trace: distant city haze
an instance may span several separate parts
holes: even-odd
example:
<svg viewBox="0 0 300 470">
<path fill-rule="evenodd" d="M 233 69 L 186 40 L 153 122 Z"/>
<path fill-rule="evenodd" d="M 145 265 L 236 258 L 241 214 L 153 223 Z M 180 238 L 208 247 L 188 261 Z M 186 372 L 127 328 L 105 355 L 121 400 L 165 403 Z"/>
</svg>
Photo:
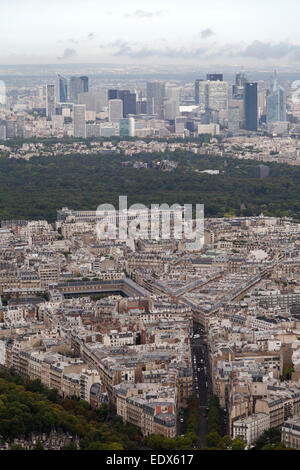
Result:
<svg viewBox="0 0 300 470">
<path fill-rule="evenodd" d="M 300 61 L 299 20 L 300 4 L 298 0 L 288 0 L 284 2 L 277 0 L 244 0 L 240 2 L 236 0 L 213 0 L 209 2 L 200 0 L 187 0 L 183 2 L 177 0 L 151 1 L 138 0 L 105 2 L 93 0 L 26 0 L 1 0 L 0 57 L 0 64 L 61 64 L 65 63 L 158 64 L 194 64 L 206 66 L 214 64 L 244 66 L 280 66 L 299 65 Z"/>
</svg>

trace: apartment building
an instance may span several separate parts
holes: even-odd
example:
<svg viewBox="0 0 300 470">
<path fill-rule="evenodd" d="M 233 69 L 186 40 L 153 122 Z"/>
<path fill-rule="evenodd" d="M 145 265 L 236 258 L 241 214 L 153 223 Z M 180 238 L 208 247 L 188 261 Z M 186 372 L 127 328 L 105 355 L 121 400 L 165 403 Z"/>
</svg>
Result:
<svg viewBox="0 0 300 470">
<path fill-rule="evenodd" d="M 233 430 L 232 435 L 233 439 L 238 438 L 242 439 L 246 443 L 248 447 L 255 442 L 258 437 L 266 430 L 270 428 L 270 415 L 262 413 L 259 413 L 237 420 L 233 422 Z"/>
<path fill-rule="evenodd" d="M 300 416 L 298 415 L 285 421 L 282 426 L 281 433 L 281 442 L 287 447 L 288 447 L 299 450 L 300 448 Z"/>
</svg>

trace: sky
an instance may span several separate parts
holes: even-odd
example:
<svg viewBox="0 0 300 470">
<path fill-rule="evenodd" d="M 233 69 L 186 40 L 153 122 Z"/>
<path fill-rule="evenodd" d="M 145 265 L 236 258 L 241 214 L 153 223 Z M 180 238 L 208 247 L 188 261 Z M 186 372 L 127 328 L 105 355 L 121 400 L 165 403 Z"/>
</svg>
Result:
<svg viewBox="0 0 300 470">
<path fill-rule="evenodd" d="M 300 0 L 151 0 L 15 0 L 0 0 L 0 64 L 53 64 L 76 63 L 137 64 L 195 64 L 202 65 L 217 64 L 246 66 L 259 65 L 285 65 L 300 64 L 300 41 L 299 28 Z"/>
</svg>

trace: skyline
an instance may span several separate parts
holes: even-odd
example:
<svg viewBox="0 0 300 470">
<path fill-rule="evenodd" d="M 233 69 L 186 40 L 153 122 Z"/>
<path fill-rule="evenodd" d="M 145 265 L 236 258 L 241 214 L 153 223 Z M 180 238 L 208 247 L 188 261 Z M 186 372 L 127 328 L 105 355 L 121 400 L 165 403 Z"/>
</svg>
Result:
<svg viewBox="0 0 300 470">
<path fill-rule="evenodd" d="M 7 45 L 5 50 L 0 51 L 0 64 L 7 65 L 19 64 L 108 63 L 121 65 L 138 63 L 155 65 L 184 63 L 188 65 L 196 62 L 198 66 L 208 67 L 212 64 L 246 66 L 278 66 L 300 64 L 300 43 L 298 39 L 297 13 L 300 13 L 300 4 L 294 0 L 288 0 L 283 10 L 282 2 L 267 0 L 262 2 L 246 0 L 240 4 L 234 0 L 230 0 L 225 4 L 219 0 L 213 0 L 208 4 L 202 1 L 187 0 L 183 10 L 181 2 L 166 0 L 162 4 L 156 0 L 151 1 L 151 6 L 144 1 L 130 0 L 128 8 L 119 0 L 108 6 L 94 0 L 88 0 L 83 4 L 77 0 L 54 0 L 50 3 L 44 0 L 42 10 L 40 2 L 29 0 L 25 4 L 19 0 L 8 1 L 2 0 L 2 18 L 7 19 L 1 27 L 0 37 L 1 43 Z M 9 26 L 14 23 L 14 30 Z"/>
</svg>

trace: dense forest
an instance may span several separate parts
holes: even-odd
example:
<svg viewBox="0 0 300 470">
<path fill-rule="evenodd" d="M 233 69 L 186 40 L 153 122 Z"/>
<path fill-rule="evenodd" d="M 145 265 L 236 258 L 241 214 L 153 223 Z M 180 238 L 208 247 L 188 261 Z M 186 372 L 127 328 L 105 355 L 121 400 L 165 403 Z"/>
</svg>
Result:
<svg viewBox="0 0 300 470">
<path fill-rule="evenodd" d="M 267 216 L 291 216 L 299 219 L 300 195 L 299 187 L 300 175 L 300 167 L 274 163 L 270 164 L 270 175 L 263 179 L 254 178 L 254 167 L 258 165 L 257 161 L 209 156 L 192 155 L 191 168 L 187 152 L 179 150 L 169 154 L 169 159 L 176 160 L 179 164 L 176 170 L 169 173 L 150 168 L 136 169 L 131 166 L 122 166 L 122 162 L 130 160 L 147 162 L 147 156 L 143 154 L 130 157 L 122 154 L 110 155 L 61 155 L 50 157 L 33 157 L 28 161 L 21 159 L 10 159 L 5 156 L 0 157 L 0 219 L 36 219 L 43 218 L 53 222 L 56 218 L 56 210 L 65 206 L 75 209 L 84 209 L 95 210 L 101 203 L 112 203 L 117 209 L 119 195 L 128 195 L 128 205 L 135 203 L 143 203 L 147 205 L 154 203 L 205 204 L 205 217 L 222 217 L 226 215 L 247 216 L 258 215 L 262 212 Z M 196 170 L 219 169 L 220 175 L 199 174 Z M 165 158 L 165 154 L 151 154 L 151 160 L 158 161 Z"/>
</svg>

